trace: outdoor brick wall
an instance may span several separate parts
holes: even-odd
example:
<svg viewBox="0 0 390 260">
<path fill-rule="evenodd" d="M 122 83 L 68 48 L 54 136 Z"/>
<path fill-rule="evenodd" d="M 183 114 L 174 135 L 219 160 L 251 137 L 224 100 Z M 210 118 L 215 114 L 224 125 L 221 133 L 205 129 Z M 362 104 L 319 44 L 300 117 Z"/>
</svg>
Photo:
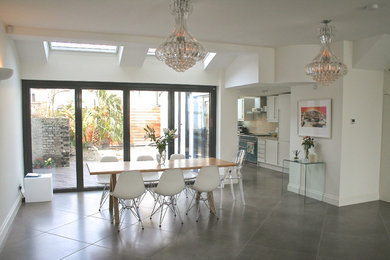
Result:
<svg viewBox="0 0 390 260">
<path fill-rule="evenodd" d="M 36 159 L 41 158 L 45 160 L 51 157 L 57 167 L 69 167 L 70 161 L 70 143 L 69 126 L 69 122 L 67 118 L 31 118 L 32 144 L 32 157 L 33 163 Z"/>
</svg>

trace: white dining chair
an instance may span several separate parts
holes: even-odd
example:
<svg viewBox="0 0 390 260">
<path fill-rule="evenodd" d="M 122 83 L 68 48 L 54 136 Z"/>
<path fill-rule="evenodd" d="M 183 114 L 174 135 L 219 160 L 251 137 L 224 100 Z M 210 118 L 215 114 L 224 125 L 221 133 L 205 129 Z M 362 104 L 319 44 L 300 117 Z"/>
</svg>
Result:
<svg viewBox="0 0 390 260">
<path fill-rule="evenodd" d="M 193 184 L 196 177 L 198 173 L 196 171 L 188 170 L 184 170 L 183 173 L 185 184 L 186 184 L 185 189 L 186 198 L 188 198 L 188 192 L 189 194 L 191 190 L 188 186 Z M 173 154 L 170 156 L 170 160 L 172 160 L 185 159 L 185 155 L 181 154 Z"/>
<path fill-rule="evenodd" d="M 100 174 L 96 175 L 96 182 L 99 184 L 104 185 L 103 190 L 100 201 L 99 211 L 101 211 L 102 208 L 104 204 L 109 196 L 110 188 L 110 181 L 111 175 L 109 174 Z M 117 162 L 118 160 L 119 159 L 115 156 L 103 156 L 100 160 L 100 162 Z"/>
<path fill-rule="evenodd" d="M 154 187 L 156 187 L 158 182 L 160 178 L 161 173 L 159 172 L 142 172 L 142 175 L 144 182 L 145 187 L 147 191 L 151 194 L 155 201 L 156 197 L 153 192 L 152 189 Z M 154 161 L 154 158 L 150 155 L 141 155 L 137 157 L 136 161 Z M 139 204 L 140 203 L 141 203 L 146 193 L 140 198 Z"/>
<path fill-rule="evenodd" d="M 153 215 L 160 210 L 160 215 L 159 228 L 161 225 L 168 209 L 172 210 L 175 217 L 178 215 L 182 225 L 183 223 L 179 209 L 178 210 L 176 195 L 180 193 L 185 187 L 183 174 L 182 170 L 178 169 L 170 169 L 163 172 L 161 176 L 160 180 L 157 186 L 154 191 L 157 196 L 150 218 L 152 220 Z"/>
<path fill-rule="evenodd" d="M 145 193 L 145 188 L 143 180 L 140 171 L 125 171 L 120 174 L 116 185 L 111 195 L 118 199 L 119 203 L 122 207 L 119 214 L 121 220 L 123 215 L 124 210 L 129 210 L 138 220 L 141 224 L 142 230 L 144 228 L 140 214 L 138 209 L 139 207 L 137 203 L 137 199 Z M 120 230 L 120 225 L 121 221 L 120 221 L 118 229 L 118 233 Z"/>
<path fill-rule="evenodd" d="M 202 201 L 208 208 L 210 212 L 214 214 L 218 220 L 219 218 L 216 213 L 211 210 L 213 206 L 215 210 L 214 204 L 213 191 L 218 188 L 220 184 L 220 180 L 219 171 L 217 166 L 205 166 L 207 167 L 202 167 L 199 171 L 198 175 L 195 180 L 195 184 L 191 187 L 196 191 L 192 198 L 186 213 L 188 216 L 188 212 L 193 208 L 195 204 L 195 197 L 197 197 L 196 200 Z M 196 219 L 196 222 L 198 222 L 200 217 L 200 204 L 199 202 Z M 203 195 L 206 193 L 206 196 Z"/>
<path fill-rule="evenodd" d="M 234 200 L 236 200 L 233 181 L 236 180 L 238 181 L 240 192 L 242 203 L 244 205 L 246 204 L 245 201 L 243 186 L 242 177 L 242 167 L 245 157 L 245 150 L 239 150 L 236 155 L 234 161 L 238 165 L 234 167 L 225 168 L 222 172 L 220 172 L 221 181 L 220 188 L 220 208 L 222 208 L 223 193 L 223 189 L 225 184 L 225 181 L 230 181 L 230 186 L 233 199 Z"/>
</svg>

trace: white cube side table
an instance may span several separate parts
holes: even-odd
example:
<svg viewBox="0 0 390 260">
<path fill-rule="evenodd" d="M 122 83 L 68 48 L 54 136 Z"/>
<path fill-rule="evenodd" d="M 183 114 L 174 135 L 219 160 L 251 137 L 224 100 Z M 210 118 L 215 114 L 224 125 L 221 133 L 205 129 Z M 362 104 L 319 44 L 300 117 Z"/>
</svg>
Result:
<svg viewBox="0 0 390 260">
<path fill-rule="evenodd" d="M 40 173 L 38 177 L 25 177 L 24 180 L 25 196 L 25 200 L 27 203 L 32 202 L 38 202 L 51 201 L 53 197 L 53 192 L 52 175 L 53 174 L 50 173 L 46 174 L 41 174 Z"/>
</svg>

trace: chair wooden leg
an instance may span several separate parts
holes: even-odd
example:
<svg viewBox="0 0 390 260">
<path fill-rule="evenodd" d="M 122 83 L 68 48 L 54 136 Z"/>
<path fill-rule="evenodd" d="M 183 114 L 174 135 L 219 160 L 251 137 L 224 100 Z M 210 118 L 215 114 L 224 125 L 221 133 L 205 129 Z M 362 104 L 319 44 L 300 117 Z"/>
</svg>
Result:
<svg viewBox="0 0 390 260">
<path fill-rule="evenodd" d="M 213 192 L 208 192 L 207 194 L 210 207 L 211 212 L 215 215 L 216 215 L 216 212 L 214 204 Z"/>
<path fill-rule="evenodd" d="M 196 201 L 199 202 L 200 197 L 201 193 L 199 192 L 197 192 L 196 197 Z"/>
</svg>

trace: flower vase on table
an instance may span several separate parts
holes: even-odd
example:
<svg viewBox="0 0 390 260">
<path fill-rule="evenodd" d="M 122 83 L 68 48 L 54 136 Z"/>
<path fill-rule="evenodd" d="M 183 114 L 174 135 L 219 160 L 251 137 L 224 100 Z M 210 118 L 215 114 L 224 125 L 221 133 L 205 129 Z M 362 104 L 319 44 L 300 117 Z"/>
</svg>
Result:
<svg viewBox="0 0 390 260">
<path fill-rule="evenodd" d="M 147 125 L 144 129 L 146 133 L 145 135 L 145 139 L 149 139 L 153 142 L 152 145 L 156 145 L 157 151 L 156 159 L 159 165 L 164 164 L 166 160 L 166 149 L 168 144 L 173 141 L 178 136 L 174 133 L 176 133 L 176 129 L 163 129 L 163 134 L 159 136 L 158 137 L 154 128 Z"/>
<path fill-rule="evenodd" d="M 160 153 L 160 150 L 156 155 L 156 159 L 158 164 L 161 165 L 165 164 L 166 158 L 166 152 L 165 150 Z"/>
<path fill-rule="evenodd" d="M 305 159 L 309 159 L 309 149 L 311 149 L 307 146 L 304 146 L 305 158 Z"/>
<path fill-rule="evenodd" d="M 302 145 L 304 149 L 305 155 L 305 159 L 309 160 L 309 149 L 312 147 L 314 147 L 314 140 L 313 138 L 309 136 L 305 136 L 302 141 Z"/>
</svg>

